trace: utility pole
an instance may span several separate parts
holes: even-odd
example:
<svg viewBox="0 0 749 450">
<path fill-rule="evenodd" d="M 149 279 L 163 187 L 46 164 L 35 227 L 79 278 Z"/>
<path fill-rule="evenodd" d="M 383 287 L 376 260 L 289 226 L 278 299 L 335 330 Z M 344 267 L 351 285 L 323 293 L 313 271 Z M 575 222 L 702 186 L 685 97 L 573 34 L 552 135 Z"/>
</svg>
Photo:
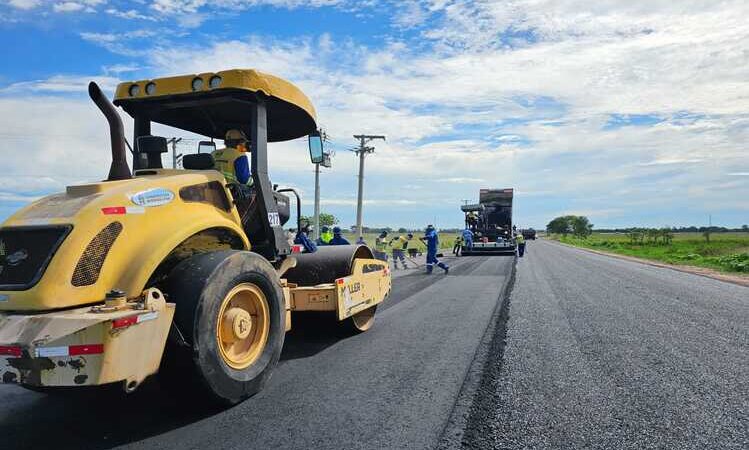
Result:
<svg viewBox="0 0 749 450">
<path fill-rule="evenodd" d="M 176 151 L 177 143 L 181 142 L 183 138 L 170 138 L 167 142 L 172 145 L 172 168 L 176 170 L 177 166 L 178 160 L 180 160 L 183 155 L 181 154 L 177 154 Z"/>
<path fill-rule="evenodd" d="M 359 157 L 358 199 L 357 200 L 357 228 L 358 236 L 363 236 L 363 226 L 362 222 L 363 208 L 363 190 L 364 168 L 364 161 L 367 154 L 374 152 L 374 147 L 365 146 L 368 142 L 379 139 L 386 140 L 386 137 L 382 135 L 354 135 L 353 137 L 359 140 L 359 147 L 354 151 Z"/>
</svg>

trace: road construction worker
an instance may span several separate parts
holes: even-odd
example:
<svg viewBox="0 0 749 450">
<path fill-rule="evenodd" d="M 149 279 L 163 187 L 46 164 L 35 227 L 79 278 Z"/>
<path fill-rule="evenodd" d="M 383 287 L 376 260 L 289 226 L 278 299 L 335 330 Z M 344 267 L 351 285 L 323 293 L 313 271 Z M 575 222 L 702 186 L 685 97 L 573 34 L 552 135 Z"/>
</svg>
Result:
<svg viewBox="0 0 749 450">
<path fill-rule="evenodd" d="M 329 241 L 329 245 L 350 245 L 349 241 L 345 239 L 342 235 L 342 231 L 340 227 L 337 226 L 333 228 L 333 236 L 331 240 Z"/>
<path fill-rule="evenodd" d="M 316 244 L 319 246 L 325 245 L 329 245 L 332 238 L 333 238 L 333 234 L 328 226 L 323 226 L 321 229 L 320 237 L 316 240 Z"/>
<path fill-rule="evenodd" d="M 387 241 L 388 231 L 382 231 L 375 241 L 375 245 L 374 254 L 377 259 L 384 261 L 388 261 L 387 252 L 387 248 L 388 244 Z"/>
<path fill-rule="evenodd" d="M 461 232 L 462 236 L 464 245 L 467 251 L 471 251 L 473 248 L 473 241 L 474 237 L 473 232 L 468 228 L 466 228 Z"/>
<path fill-rule="evenodd" d="M 406 264 L 405 256 L 406 250 L 408 247 L 409 240 L 412 239 L 413 235 L 409 233 L 406 237 L 402 236 L 403 235 L 397 237 L 390 241 L 390 245 L 392 249 L 394 268 L 396 271 L 398 268 L 398 261 L 400 261 L 404 269 L 409 268 Z"/>
<path fill-rule="evenodd" d="M 453 250 L 452 251 L 455 256 L 459 256 L 463 243 L 463 238 L 460 234 L 455 238 Z"/>
<path fill-rule="evenodd" d="M 250 167 L 247 153 L 249 149 L 248 139 L 242 131 L 237 129 L 231 129 L 226 132 L 224 140 L 225 148 L 216 150 L 212 152 L 215 169 L 221 172 L 229 183 L 234 182 L 243 185 L 251 184 Z"/>
<path fill-rule="evenodd" d="M 427 274 L 431 274 L 433 270 L 434 265 L 436 265 L 444 270 L 447 275 L 449 271 L 449 267 L 437 259 L 437 252 L 439 248 L 439 241 L 438 234 L 433 225 L 429 224 L 426 229 L 424 237 L 419 238 L 426 242 L 427 248 L 426 271 Z"/>
<path fill-rule="evenodd" d="M 476 213 L 472 211 L 466 214 L 466 221 L 468 225 L 468 228 L 476 229 L 478 225 L 478 217 Z"/>
<path fill-rule="evenodd" d="M 523 237 L 522 231 L 521 233 L 517 233 L 515 237 L 517 246 L 518 254 L 518 256 L 522 258 L 524 256 L 525 250 L 526 245 L 524 235 Z"/>
<path fill-rule="evenodd" d="M 364 240 L 363 236 L 360 235 L 357 239 L 356 241 L 356 245 L 367 245 L 365 240 Z"/>
<path fill-rule="evenodd" d="M 312 253 L 316 251 L 317 247 L 313 241 L 308 237 L 313 228 L 309 224 L 305 224 L 299 231 L 294 241 L 295 244 L 299 244 L 303 246 L 306 253 Z"/>
</svg>

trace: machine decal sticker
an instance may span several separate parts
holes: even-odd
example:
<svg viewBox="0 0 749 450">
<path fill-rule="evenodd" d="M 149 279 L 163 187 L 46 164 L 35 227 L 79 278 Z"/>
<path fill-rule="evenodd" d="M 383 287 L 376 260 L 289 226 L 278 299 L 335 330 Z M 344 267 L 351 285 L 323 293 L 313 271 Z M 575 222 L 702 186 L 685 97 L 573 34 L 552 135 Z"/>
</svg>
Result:
<svg viewBox="0 0 749 450">
<path fill-rule="evenodd" d="M 276 212 L 272 212 L 274 213 L 268 213 L 268 220 L 271 226 L 281 226 L 279 214 Z"/>
<path fill-rule="evenodd" d="M 8 295 L 0 294 L 0 302 L 5 302 L 9 301 L 9 297 Z"/>
<path fill-rule="evenodd" d="M 145 214 L 145 207 L 131 207 L 117 206 L 115 207 L 106 207 L 102 208 L 102 213 L 105 215 L 114 215 L 137 214 Z"/>
<path fill-rule="evenodd" d="M 172 202 L 175 196 L 171 191 L 161 188 L 156 188 L 140 192 L 139 192 L 130 196 L 132 202 L 137 205 L 145 207 L 152 207 L 161 206 Z"/>
</svg>

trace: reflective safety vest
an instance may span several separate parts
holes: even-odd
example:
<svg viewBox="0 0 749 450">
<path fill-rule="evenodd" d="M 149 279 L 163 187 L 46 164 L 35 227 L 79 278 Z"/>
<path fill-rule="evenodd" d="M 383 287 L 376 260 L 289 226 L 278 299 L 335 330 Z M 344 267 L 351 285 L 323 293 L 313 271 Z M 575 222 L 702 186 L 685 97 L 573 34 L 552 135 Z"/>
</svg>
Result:
<svg viewBox="0 0 749 450">
<path fill-rule="evenodd" d="M 522 233 L 518 233 L 516 237 L 516 243 L 519 244 L 524 244 L 525 242 L 524 235 L 523 237 Z"/>
<path fill-rule="evenodd" d="M 377 237 L 375 243 L 375 249 L 379 251 L 384 252 L 387 250 L 387 242 L 386 238 L 381 237 Z"/>
<path fill-rule="evenodd" d="M 235 161 L 241 157 L 246 157 L 246 153 L 231 147 L 217 150 L 211 153 L 214 159 L 214 168 L 223 174 L 228 182 L 238 182 L 235 166 Z"/>
<path fill-rule="evenodd" d="M 320 236 L 321 241 L 325 243 L 325 244 L 329 244 L 330 242 L 333 238 L 333 233 L 331 232 L 322 232 Z"/>
<path fill-rule="evenodd" d="M 390 244 L 393 250 L 401 250 L 405 251 L 407 249 L 409 241 L 406 237 L 402 236 L 400 236 L 392 240 Z"/>
</svg>

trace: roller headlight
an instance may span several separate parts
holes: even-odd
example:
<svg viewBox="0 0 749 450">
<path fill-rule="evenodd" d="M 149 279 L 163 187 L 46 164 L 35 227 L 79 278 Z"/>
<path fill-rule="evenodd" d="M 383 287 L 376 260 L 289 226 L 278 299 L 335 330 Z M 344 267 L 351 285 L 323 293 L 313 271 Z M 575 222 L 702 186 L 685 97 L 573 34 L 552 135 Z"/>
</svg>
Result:
<svg viewBox="0 0 749 450">
<path fill-rule="evenodd" d="M 194 91 L 199 91 L 203 89 L 204 82 L 202 78 L 197 77 L 193 79 L 191 84 L 193 92 Z"/>
<path fill-rule="evenodd" d="M 217 75 L 214 76 L 209 79 L 209 85 L 211 89 L 216 88 L 220 86 L 222 81 L 221 77 Z"/>
<path fill-rule="evenodd" d="M 151 82 L 150 82 L 146 85 L 145 90 L 146 94 L 149 95 L 153 95 L 156 91 L 156 87 L 155 83 Z"/>
<path fill-rule="evenodd" d="M 140 86 L 136 84 L 134 84 L 129 87 L 128 92 L 131 97 L 133 97 L 137 96 L 140 92 Z"/>
</svg>

